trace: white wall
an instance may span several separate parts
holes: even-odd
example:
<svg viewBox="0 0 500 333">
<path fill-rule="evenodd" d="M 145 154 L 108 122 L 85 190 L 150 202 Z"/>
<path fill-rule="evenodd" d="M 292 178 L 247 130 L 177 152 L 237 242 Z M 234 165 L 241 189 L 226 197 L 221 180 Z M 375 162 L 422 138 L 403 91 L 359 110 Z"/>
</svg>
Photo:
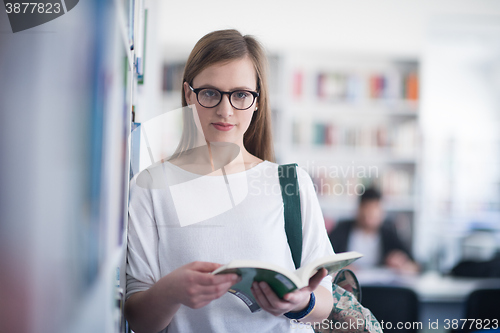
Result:
<svg viewBox="0 0 500 333">
<path fill-rule="evenodd" d="M 500 20 L 500 0 L 356 0 L 352 1 L 342 0 L 280 1 L 258 0 L 240 2 L 217 0 L 209 1 L 192 0 L 188 1 L 160 1 L 159 39 L 162 44 L 190 49 L 200 37 L 213 30 L 228 28 L 237 28 L 244 34 L 255 34 L 270 51 L 298 48 L 337 50 L 351 52 L 362 52 L 409 56 L 420 55 L 425 43 L 427 24 L 430 19 L 444 15 L 480 15 L 497 16 Z"/>
<path fill-rule="evenodd" d="M 429 257 L 429 253 L 435 253 L 440 261 L 435 263 L 442 272 L 451 269 L 461 258 L 461 241 L 474 229 L 497 229 L 497 244 L 500 244 L 500 170 L 500 98 L 497 93 L 500 89 L 500 20 L 441 20 L 435 24 L 423 57 L 421 119 L 423 143 L 421 197 L 421 217 L 417 232 L 417 255 L 421 258 Z"/>
</svg>

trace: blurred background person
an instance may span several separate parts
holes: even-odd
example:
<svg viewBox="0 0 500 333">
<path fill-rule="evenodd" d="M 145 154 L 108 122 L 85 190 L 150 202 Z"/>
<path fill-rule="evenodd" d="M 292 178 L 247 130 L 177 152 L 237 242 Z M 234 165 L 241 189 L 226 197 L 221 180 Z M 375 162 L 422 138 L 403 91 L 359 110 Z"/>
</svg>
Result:
<svg viewBox="0 0 500 333">
<path fill-rule="evenodd" d="M 352 268 L 366 268 L 385 267 L 406 273 L 417 273 L 420 267 L 414 262 L 413 257 L 409 249 L 398 235 L 397 231 L 394 225 L 391 221 L 384 221 L 385 217 L 382 205 L 382 197 L 380 192 L 374 188 L 367 188 L 359 198 L 359 203 L 355 219 L 342 221 L 328 234 L 334 248 L 335 252 L 356 251 L 363 253 L 364 257 L 355 264 Z"/>
</svg>

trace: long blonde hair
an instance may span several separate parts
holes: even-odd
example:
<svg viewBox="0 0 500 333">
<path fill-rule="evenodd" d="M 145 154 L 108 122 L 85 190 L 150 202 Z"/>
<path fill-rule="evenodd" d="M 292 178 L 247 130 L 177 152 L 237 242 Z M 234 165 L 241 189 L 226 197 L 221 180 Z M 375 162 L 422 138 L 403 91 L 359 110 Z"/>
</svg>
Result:
<svg viewBox="0 0 500 333">
<path fill-rule="evenodd" d="M 272 137 L 271 113 L 268 96 L 267 67 L 267 58 L 261 45 L 254 37 L 247 35 L 243 36 L 239 31 L 232 29 L 211 32 L 200 39 L 196 44 L 190 54 L 184 70 L 183 81 L 191 85 L 195 77 L 206 68 L 214 64 L 227 62 L 248 56 L 254 66 L 257 78 L 258 108 L 254 113 L 249 127 L 244 135 L 243 142 L 248 152 L 264 160 L 275 161 Z M 183 112 L 184 122 L 183 135 L 174 155 L 175 158 L 194 146 L 196 139 L 196 127 L 191 113 Z M 187 106 L 183 83 L 182 88 L 182 107 Z"/>
</svg>

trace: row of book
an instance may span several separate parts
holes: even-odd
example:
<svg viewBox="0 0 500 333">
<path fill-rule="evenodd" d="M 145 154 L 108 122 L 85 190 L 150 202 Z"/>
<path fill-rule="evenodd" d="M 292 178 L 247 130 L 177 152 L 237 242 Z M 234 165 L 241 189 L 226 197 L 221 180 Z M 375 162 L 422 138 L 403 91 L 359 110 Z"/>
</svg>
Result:
<svg viewBox="0 0 500 333">
<path fill-rule="evenodd" d="M 357 170 L 353 175 L 348 171 L 343 173 L 341 172 L 334 174 L 314 174 L 311 176 L 316 193 L 321 196 L 359 196 L 368 186 L 374 186 L 380 189 L 384 197 L 399 198 L 403 199 L 412 197 L 413 193 L 414 173 L 408 170 L 402 169 L 392 169 L 378 170 L 375 165 L 371 167 L 365 167 L 364 173 Z M 373 171 L 374 166 L 377 171 Z"/>
<path fill-rule="evenodd" d="M 353 72 L 322 72 L 317 74 L 316 81 L 316 97 L 321 100 L 335 102 L 350 102 L 354 103 L 369 100 L 406 100 L 417 101 L 419 97 L 419 77 L 416 70 L 410 70 L 406 71 L 394 71 L 383 73 L 372 73 L 368 74 Z M 293 95 L 300 97 L 304 90 L 302 86 L 304 81 L 304 74 L 300 71 L 295 73 L 293 85 Z"/>
<path fill-rule="evenodd" d="M 366 126 L 354 125 L 341 125 L 333 123 L 318 122 L 312 123 L 296 121 L 293 125 L 292 136 L 292 143 L 298 145 L 309 145 L 335 147 L 358 148 L 387 148 L 394 152 L 403 153 L 414 152 L 417 146 L 418 136 L 417 123 L 413 120 L 395 124 L 382 124 Z"/>
</svg>

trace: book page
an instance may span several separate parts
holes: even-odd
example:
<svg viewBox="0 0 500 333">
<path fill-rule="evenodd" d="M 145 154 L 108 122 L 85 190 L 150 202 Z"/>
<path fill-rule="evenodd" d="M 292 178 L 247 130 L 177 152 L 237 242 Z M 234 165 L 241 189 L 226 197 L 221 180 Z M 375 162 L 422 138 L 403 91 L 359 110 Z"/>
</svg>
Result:
<svg viewBox="0 0 500 333">
<path fill-rule="evenodd" d="M 328 272 L 328 276 L 334 274 L 341 269 L 362 257 L 362 254 L 354 251 L 336 254 L 316 260 L 305 266 L 300 268 L 296 271 L 296 275 L 307 285 L 310 277 L 314 275 L 320 268 L 326 268 Z"/>
</svg>

